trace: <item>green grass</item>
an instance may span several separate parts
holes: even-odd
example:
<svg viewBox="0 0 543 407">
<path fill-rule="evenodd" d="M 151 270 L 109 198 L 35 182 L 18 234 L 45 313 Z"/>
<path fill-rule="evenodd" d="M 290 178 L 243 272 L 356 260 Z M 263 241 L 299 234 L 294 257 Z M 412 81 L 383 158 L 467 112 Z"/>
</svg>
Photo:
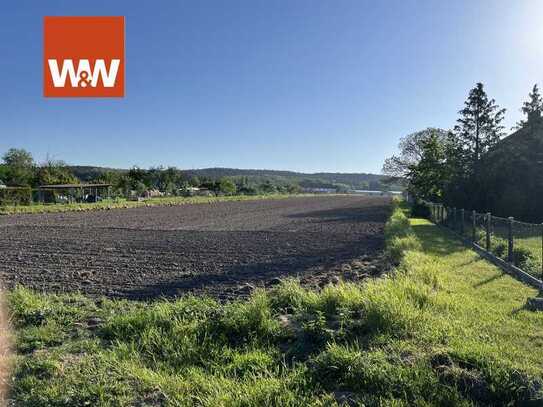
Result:
<svg viewBox="0 0 543 407">
<path fill-rule="evenodd" d="M 542 226 L 535 224 L 525 224 L 517 223 L 513 228 L 514 253 L 513 258 L 513 263 L 527 273 L 541 279 L 543 271 L 543 254 L 542 245 L 543 243 Z M 492 232 L 490 243 L 492 253 L 503 260 L 508 262 L 508 238 L 509 230 L 502 220 L 501 225 L 494 225 Z M 486 247 L 486 235 L 485 228 L 480 224 L 476 229 L 475 240 L 478 245 L 484 248 Z M 464 238 L 472 239 L 473 235 L 473 231 L 471 221 L 464 222 Z"/>
<path fill-rule="evenodd" d="M 342 399 L 352 399 L 361 405 L 431 406 L 510 405 L 517 401 L 539 398 L 543 371 L 543 314 L 526 310 L 525 303 L 538 292 L 513 279 L 466 248 L 445 231 L 424 220 L 414 219 L 407 225 L 396 209 L 394 223 L 404 223 L 404 228 L 387 227 L 389 240 L 403 237 L 418 242 L 406 246 L 395 272 L 362 285 L 349 284 L 329 285 L 320 292 L 308 291 L 291 279 L 269 291 L 257 291 L 250 300 L 220 304 L 211 299 L 188 297 L 173 301 L 162 300 L 152 303 L 102 300 L 96 301 L 76 295 L 42 295 L 20 288 L 11 292 L 8 299 L 16 332 L 16 362 L 12 396 L 19 406 L 117 406 L 121 405 L 212 406 L 332 406 Z"/>
<path fill-rule="evenodd" d="M 125 199 L 112 199 L 94 203 L 51 204 L 41 204 L 37 203 L 26 206 L 0 206 L 0 215 L 42 213 L 49 213 L 116 209 L 158 206 L 171 206 L 187 204 L 209 203 L 233 201 L 247 201 L 265 199 L 283 199 L 295 196 L 314 196 L 306 194 L 297 195 L 285 194 L 268 194 L 264 195 L 243 195 L 208 197 L 203 196 L 189 197 L 165 197 L 149 198 L 142 201 L 129 201 Z"/>
</svg>

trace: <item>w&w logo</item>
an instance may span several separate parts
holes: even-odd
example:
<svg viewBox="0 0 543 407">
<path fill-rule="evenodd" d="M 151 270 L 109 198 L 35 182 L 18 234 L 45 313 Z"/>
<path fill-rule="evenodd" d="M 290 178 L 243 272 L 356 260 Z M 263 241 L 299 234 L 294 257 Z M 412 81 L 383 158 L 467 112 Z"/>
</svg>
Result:
<svg viewBox="0 0 543 407">
<path fill-rule="evenodd" d="M 124 17 L 44 17 L 44 96 L 49 97 L 124 97 Z"/>
<path fill-rule="evenodd" d="M 72 87 L 85 87 L 90 86 L 94 88 L 97 87 L 100 79 L 103 86 L 107 88 L 111 88 L 115 86 L 115 82 L 120 64 L 120 59 L 113 59 L 108 70 L 106 67 L 106 62 L 102 59 L 97 59 L 92 70 L 88 59 L 81 59 L 78 64 L 77 71 L 74 67 L 73 60 L 69 59 L 64 60 L 61 69 L 59 69 L 58 61 L 50 58 L 48 62 L 53 83 L 55 88 L 64 87 L 68 76 Z"/>
</svg>

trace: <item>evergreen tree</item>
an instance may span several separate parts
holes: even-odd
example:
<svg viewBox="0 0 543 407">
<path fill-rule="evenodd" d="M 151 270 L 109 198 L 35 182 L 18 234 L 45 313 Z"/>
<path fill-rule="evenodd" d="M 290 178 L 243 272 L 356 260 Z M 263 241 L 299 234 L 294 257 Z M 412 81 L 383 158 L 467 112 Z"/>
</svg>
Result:
<svg viewBox="0 0 543 407">
<path fill-rule="evenodd" d="M 459 111 L 460 117 L 457 121 L 458 124 L 454 127 L 456 137 L 469 160 L 469 167 L 474 173 L 478 172 L 477 167 L 482 155 L 486 152 L 493 146 L 498 143 L 503 134 L 504 126 L 500 125 L 504 118 L 505 110 L 498 107 L 493 99 L 489 99 L 485 91 L 482 83 L 477 83 L 475 87 L 470 90 L 468 98 L 465 103 L 465 107 Z"/>
<path fill-rule="evenodd" d="M 540 118 L 542 114 L 543 108 L 543 100 L 539 92 L 537 84 L 536 83 L 533 87 L 532 91 L 529 95 L 529 101 L 524 102 L 523 106 L 520 110 L 528 117 L 519 121 L 513 129 L 519 129 L 527 125 L 529 120 L 533 117 Z"/>
</svg>

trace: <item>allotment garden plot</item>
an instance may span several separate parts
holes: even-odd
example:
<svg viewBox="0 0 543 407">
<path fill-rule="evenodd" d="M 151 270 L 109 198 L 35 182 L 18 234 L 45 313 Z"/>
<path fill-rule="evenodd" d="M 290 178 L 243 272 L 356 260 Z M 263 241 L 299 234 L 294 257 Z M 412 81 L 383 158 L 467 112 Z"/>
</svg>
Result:
<svg viewBox="0 0 543 407">
<path fill-rule="evenodd" d="M 271 285 L 284 277 L 299 277 L 305 285 L 321 285 L 340 274 L 348 278 L 360 278 L 375 271 L 383 245 L 383 226 L 389 211 L 389 198 L 350 196 L 319 196 L 282 199 L 159 207 L 149 207 L 121 210 L 53 214 L 0 216 L 0 281 L 9 288 L 19 284 L 35 289 L 51 292 L 80 291 L 87 294 L 131 298 L 147 298 L 181 295 L 191 292 L 204 293 L 223 298 L 246 294 L 254 287 Z"/>
</svg>

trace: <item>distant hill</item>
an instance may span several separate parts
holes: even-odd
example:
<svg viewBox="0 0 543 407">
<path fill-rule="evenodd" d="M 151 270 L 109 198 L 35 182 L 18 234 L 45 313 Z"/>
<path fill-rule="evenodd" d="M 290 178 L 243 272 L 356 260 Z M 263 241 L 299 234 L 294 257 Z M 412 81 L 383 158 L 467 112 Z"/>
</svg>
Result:
<svg viewBox="0 0 543 407">
<path fill-rule="evenodd" d="M 376 174 L 358 173 L 303 173 L 288 171 L 257 169 L 217 168 L 200 169 L 180 170 L 180 172 L 189 178 L 197 177 L 201 179 L 206 178 L 215 180 L 223 177 L 238 178 L 245 178 L 252 182 L 259 183 L 269 181 L 280 183 L 290 184 L 295 183 L 303 187 L 329 187 L 344 186 L 351 189 L 396 190 L 403 190 L 400 180 L 392 180 L 388 177 Z M 108 172 L 126 172 L 129 170 L 87 166 L 71 166 L 70 168 L 77 177 L 84 182 L 93 180 Z"/>
</svg>

